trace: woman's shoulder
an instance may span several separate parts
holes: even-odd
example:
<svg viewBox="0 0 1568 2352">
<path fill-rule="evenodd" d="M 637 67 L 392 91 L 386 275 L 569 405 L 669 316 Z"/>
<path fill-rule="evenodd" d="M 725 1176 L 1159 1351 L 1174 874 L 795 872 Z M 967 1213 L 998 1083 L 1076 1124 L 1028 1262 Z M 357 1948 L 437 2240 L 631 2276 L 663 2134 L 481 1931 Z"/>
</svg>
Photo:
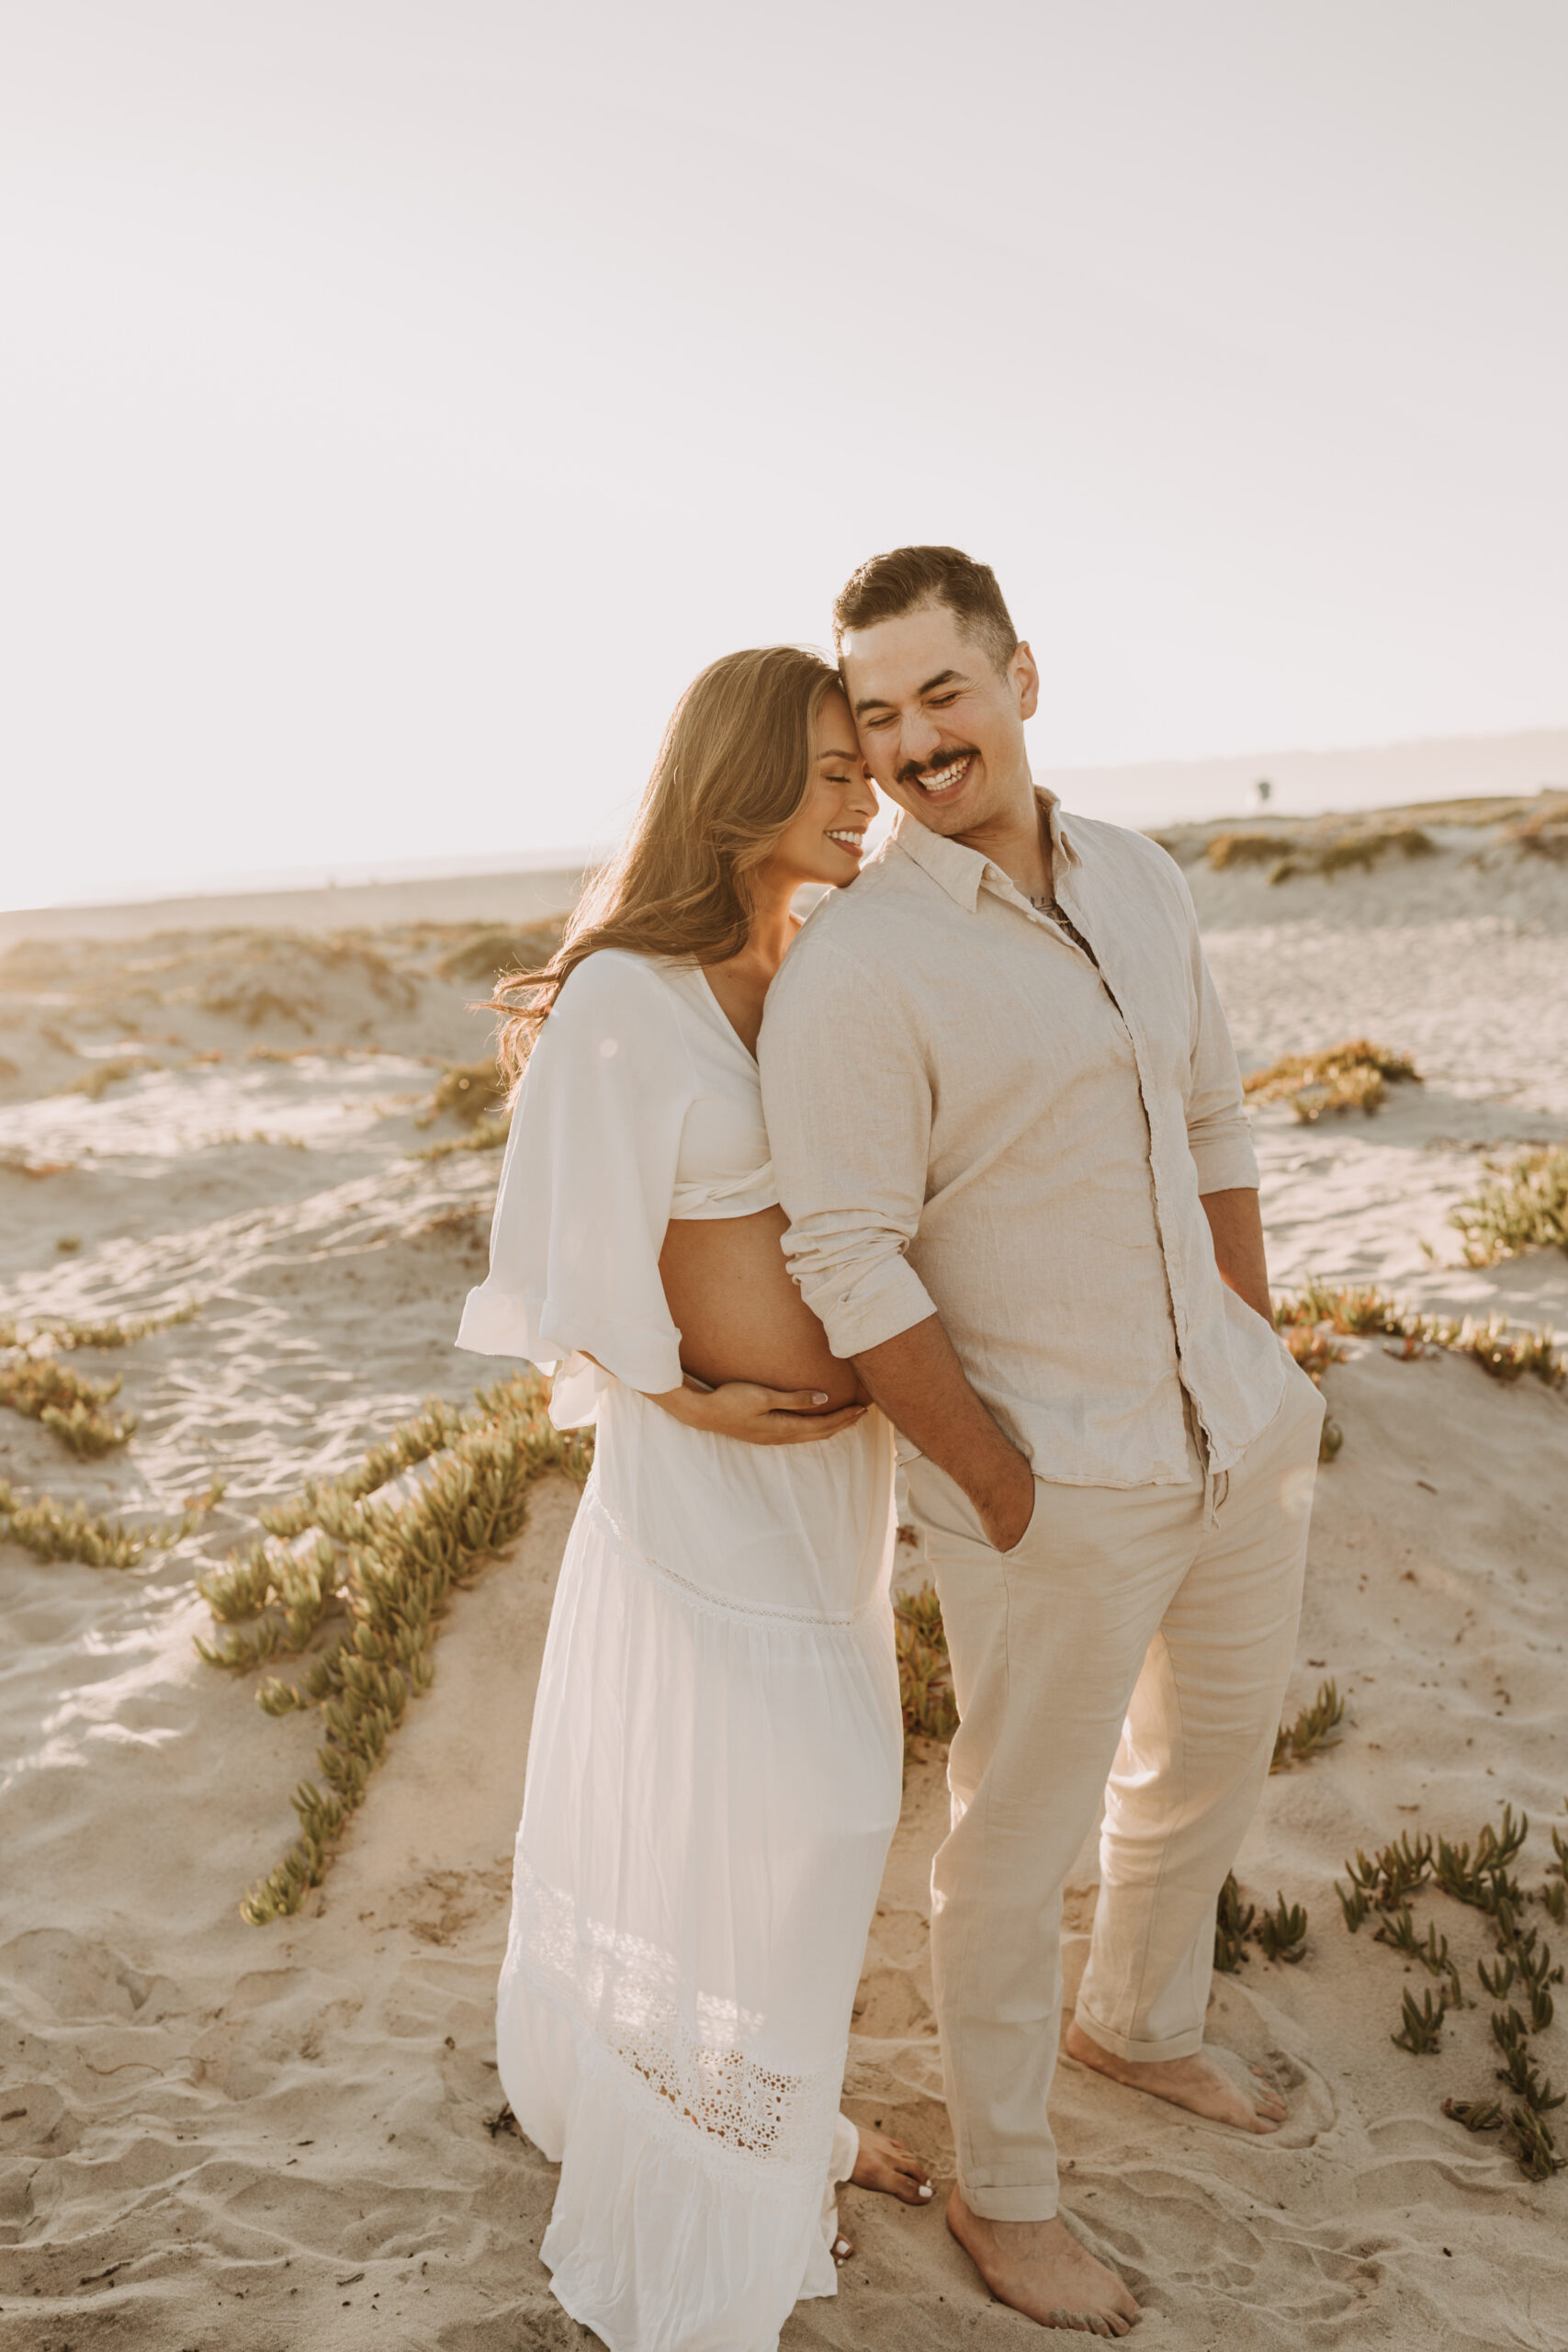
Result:
<svg viewBox="0 0 1568 2352">
<path fill-rule="evenodd" d="M 657 959 L 633 951 L 607 946 L 595 949 L 573 968 L 562 985 L 541 1032 L 540 1045 L 548 1041 L 551 1061 L 564 1056 L 561 1068 L 581 1066 L 585 1057 L 634 1069 L 645 1076 L 660 1072 L 662 1084 L 674 1084 L 689 1079 L 689 1057 L 679 1000 Z"/>
<path fill-rule="evenodd" d="M 633 950 L 604 946 L 593 950 L 573 967 L 558 993 L 552 1012 L 584 1012 L 625 1007 L 653 1007 L 669 1003 L 671 992 L 659 960 Z"/>
</svg>

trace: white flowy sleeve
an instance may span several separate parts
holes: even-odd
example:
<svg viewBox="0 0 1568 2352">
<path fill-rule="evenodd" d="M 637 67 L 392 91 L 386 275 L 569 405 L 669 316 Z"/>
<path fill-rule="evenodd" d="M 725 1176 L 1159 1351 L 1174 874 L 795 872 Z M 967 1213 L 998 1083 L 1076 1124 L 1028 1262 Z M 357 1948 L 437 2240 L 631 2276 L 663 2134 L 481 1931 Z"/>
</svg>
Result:
<svg viewBox="0 0 1568 2352">
<path fill-rule="evenodd" d="M 638 956 L 604 949 L 585 959 L 568 978 L 536 1039 L 514 1107 L 492 1223 L 489 1277 L 468 1295 L 457 1345 L 481 1353 L 521 1357 L 557 1375 L 550 1416 L 558 1427 L 575 1427 L 595 1419 L 601 1380 L 592 1364 L 646 1394 L 664 1393 L 681 1385 L 680 1336 L 668 1309 L 657 1263 L 671 1210 L 682 1124 L 695 1089 L 672 997 L 654 967 Z"/>
</svg>

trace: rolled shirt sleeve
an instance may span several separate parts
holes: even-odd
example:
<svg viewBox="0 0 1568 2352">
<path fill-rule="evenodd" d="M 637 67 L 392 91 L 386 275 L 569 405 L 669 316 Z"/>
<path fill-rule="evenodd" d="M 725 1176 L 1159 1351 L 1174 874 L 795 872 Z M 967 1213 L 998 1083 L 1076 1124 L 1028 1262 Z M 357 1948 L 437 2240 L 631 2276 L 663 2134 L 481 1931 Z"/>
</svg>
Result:
<svg viewBox="0 0 1568 2352">
<path fill-rule="evenodd" d="M 929 1318 L 937 1308 L 904 1253 L 918 1231 L 925 1193 L 931 1125 L 931 1086 L 919 1042 L 919 1024 L 886 986 L 868 987 L 840 952 L 808 928 L 795 943 L 771 988 L 758 1049 L 764 1108 L 780 1199 L 791 1223 L 782 1246 L 801 1295 L 824 1325 L 832 1353 L 847 1360 Z"/>
<path fill-rule="evenodd" d="M 1200 1194 L 1232 1189 L 1257 1189 L 1259 1173 L 1237 1060 L 1224 1013 L 1203 953 L 1195 909 L 1185 878 L 1177 872 L 1188 922 L 1193 993 L 1190 1075 L 1186 1096 L 1186 1119 L 1189 1142 L 1196 1170 Z"/>
<path fill-rule="evenodd" d="M 517 1356 L 561 1374 L 574 1399 L 569 1426 L 591 1417 L 592 1383 L 577 1380 L 584 1356 L 644 1394 L 663 1393 L 681 1385 L 680 1335 L 670 1315 L 658 1267 L 676 1180 L 682 1126 L 695 1087 L 669 994 L 643 958 L 604 949 L 576 967 L 535 1043 L 513 1112 L 492 1225 L 489 1277 L 468 1296 L 457 1344 L 480 1353 Z"/>
</svg>

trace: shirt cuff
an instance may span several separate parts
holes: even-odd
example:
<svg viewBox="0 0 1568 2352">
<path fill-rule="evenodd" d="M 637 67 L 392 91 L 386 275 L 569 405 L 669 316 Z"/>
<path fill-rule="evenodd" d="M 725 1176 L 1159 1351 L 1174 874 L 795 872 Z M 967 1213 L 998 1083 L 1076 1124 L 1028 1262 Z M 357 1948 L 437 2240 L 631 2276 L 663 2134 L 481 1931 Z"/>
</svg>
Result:
<svg viewBox="0 0 1568 2352">
<path fill-rule="evenodd" d="M 802 1285 L 802 1295 L 824 1325 L 832 1354 L 845 1360 L 885 1342 L 937 1314 L 936 1306 L 901 1252 L 879 1261 L 856 1279 L 849 1290 L 836 1296 Z"/>
<path fill-rule="evenodd" d="M 1258 1189 L 1259 1182 L 1258 1163 L 1250 1135 L 1243 1126 L 1224 1134 L 1188 1137 L 1196 1169 L 1200 1194 L 1233 1189 Z"/>
</svg>

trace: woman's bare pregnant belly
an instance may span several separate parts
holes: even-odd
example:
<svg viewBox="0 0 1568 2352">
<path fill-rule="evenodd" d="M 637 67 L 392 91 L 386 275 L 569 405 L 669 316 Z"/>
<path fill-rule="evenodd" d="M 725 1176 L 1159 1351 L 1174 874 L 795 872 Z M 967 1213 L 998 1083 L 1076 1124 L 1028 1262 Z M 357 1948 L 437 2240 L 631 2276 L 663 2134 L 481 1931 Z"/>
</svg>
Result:
<svg viewBox="0 0 1568 2352">
<path fill-rule="evenodd" d="M 782 1390 L 815 1389 L 827 1392 L 830 1407 L 866 1398 L 852 1364 L 831 1355 L 823 1326 L 804 1303 L 786 1268 L 780 1244 L 789 1220 L 777 1206 L 740 1218 L 671 1221 L 660 1255 L 660 1270 L 671 1315 L 682 1335 L 681 1358 L 684 1369 L 709 1385 L 742 1379 Z"/>
</svg>

